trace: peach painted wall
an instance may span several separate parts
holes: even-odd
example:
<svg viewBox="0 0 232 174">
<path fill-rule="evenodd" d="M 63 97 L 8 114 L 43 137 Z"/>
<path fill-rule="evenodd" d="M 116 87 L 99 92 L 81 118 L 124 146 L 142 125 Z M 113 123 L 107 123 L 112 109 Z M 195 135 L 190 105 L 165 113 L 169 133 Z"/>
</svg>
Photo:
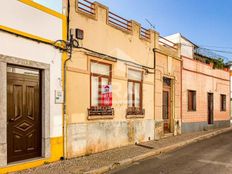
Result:
<svg viewBox="0 0 232 174">
<path fill-rule="evenodd" d="M 156 59 L 155 82 L 155 104 L 154 108 L 155 112 L 155 123 L 156 121 L 155 130 L 155 137 L 162 137 L 164 133 L 163 130 L 163 123 L 162 125 L 163 120 L 162 113 L 163 113 L 162 109 L 163 97 L 163 77 L 167 77 L 171 79 L 172 79 L 171 98 L 171 132 L 173 132 L 175 136 L 176 135 L 181 133 L 181 124 L 180 126 L 181 120 L 181 65 L 182 61 L 179 57 L 180 51 L 180 46 L 179 45 L 175 45 L 176 49 L 171 48 L 159 43 L 160 42 L 156 40 L 155 51 L 156 49 L 155 59 Z"/>
<path fill-rule="evenodd" d="M 214 94 L 214 121 L 229 120 L 230 118 L 229 114 L 230 112 L 230 76 L 229 72 L 222 70 L 214 69 L 208 65 L 194 60 L 190 58 L 182 57 L 183 61 L 182 80 L 182 122 L 203 122 L 207 121 L 208 116 L 207 115 L 208 112 L 207 107 L 207 93 L 209 92 Z M 187 93 L 188 90 L 196 90 L 196 111 L 190 112 L 187 111 L 188 104 Z M 220 111 L 220 97 L 221 93 L 226 95 L 226 111 Z"/>
</svg>

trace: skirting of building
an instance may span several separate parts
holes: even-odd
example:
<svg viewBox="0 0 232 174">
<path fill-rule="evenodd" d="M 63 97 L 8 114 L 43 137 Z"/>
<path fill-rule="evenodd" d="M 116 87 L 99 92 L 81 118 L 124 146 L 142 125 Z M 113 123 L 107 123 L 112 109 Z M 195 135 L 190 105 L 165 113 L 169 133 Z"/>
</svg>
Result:
<svg viewBox="0 0 232 174">
<path fill-rule="evenodd" d="M 154 140 L 154 120 L 148 119 L 136 119 L 138 120 L 115 121 L 100 121 L 96 122 L 82 123 L 72 124 L 68 125 L 68 138 L 67 142 L 68 148 L 68 158 L 85 155 L 102 151 L 135 143 L 136 142 L 142 142 L 152 140 Z"/>
<path fill-rule="evenodd" d="M 214 124 L 210 125 L 206 122 L 196 122 L 186 123 L 182 122 L 182 133 L 188 133 L 193 132 L 202 131 L 214 128 L 218 128 L 229 127 L 230 125 L 230 120 L 224 120 L 222 121 L 214 121 Z"/>
</svg>

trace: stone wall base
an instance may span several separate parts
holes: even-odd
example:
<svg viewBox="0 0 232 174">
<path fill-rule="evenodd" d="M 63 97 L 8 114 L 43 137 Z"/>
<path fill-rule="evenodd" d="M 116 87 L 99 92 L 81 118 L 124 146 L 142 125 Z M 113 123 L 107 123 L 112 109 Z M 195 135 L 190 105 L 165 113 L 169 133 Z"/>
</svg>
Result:
<svg viewBox="0 0 232 174">
<path fill-rule="evenodd" d="M 133 144 L 136 142 L 143 142 L 151 140 L 154 140 L 154 120 L 149 120 L 139 119 L 137 120 L 115 121 L 100 121 L 96 122 L 82 123 L 72 124 L 68 125 L 67 148 L 67 157 L 69 158 L 86 155 L 99 152 L 106 150 L 131 144 Z"/>
<path fill-rule="evenodd" d="M 164 125 L 163 126 L 164 122 L 162 121 L 155 121 L 155 140 L 157 140 L 161 139 L 164 135 L 164 127 L 163 129 Z"/>
<path fill-rule="evenodd" d="M 230 120 L 224 120 L 222 121 L 214 121 L 214 124 L 210 125 L 206 122 L 198 122 L 186 123 L 182 122 L 182 133 L 187 133 L 201 131 L 217 128 L 231 127 L 230 126 Z"/>
</svg>

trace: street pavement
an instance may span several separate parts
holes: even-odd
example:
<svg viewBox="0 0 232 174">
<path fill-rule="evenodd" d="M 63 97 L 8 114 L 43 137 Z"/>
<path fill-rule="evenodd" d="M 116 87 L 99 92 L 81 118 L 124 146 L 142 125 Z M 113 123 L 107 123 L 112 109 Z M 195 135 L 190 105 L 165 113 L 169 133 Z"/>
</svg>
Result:
<svg viewBox="0 0 232 174">
<path fill-rule="evenodd" d="M 212 138 L 208 139 L 189 145 L 166 154 L 162 154 L 158 156 L 149 158 L 141 161 L 136 162 L 128 166 L 120 167 L 108 173 L 111 174 L 232 174 L 232 131 L 218 135 Z"/>
</svg>

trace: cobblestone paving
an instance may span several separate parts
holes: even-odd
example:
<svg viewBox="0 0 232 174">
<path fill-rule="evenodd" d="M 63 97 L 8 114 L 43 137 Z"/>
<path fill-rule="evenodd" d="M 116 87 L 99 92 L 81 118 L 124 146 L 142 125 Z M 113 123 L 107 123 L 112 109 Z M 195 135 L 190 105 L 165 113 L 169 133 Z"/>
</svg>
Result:
<svg viewBox="0 0 232 174">
<path fill-rule="evenodd" d="M 95 154 L 87 156 L 72 159 L 43 165 L 43 166 L 39 167 L 18 172 L 14 172 L 14 174 L 80 174 L 84 172 L 108 165 L 112 164 L 113 163 L 117 164 L 117 162 L 122 160 L 125 159 L 130 158 L 146 153 L 155 149 L 157 149 L 184 141 L 189 140 L 208 133 L 212 132 L 212 130 L 210 131 L 198 132 L 194 133 L 190 133 L 177 136 L 173 136 L 162 139 L 158 141 L 150 141 L 142 144 L 149 146 L 154 148 L 152 149 L 146 148 L 141 146 L 131 145 L 123 147 L 110 150 Z"/>
</svg>

